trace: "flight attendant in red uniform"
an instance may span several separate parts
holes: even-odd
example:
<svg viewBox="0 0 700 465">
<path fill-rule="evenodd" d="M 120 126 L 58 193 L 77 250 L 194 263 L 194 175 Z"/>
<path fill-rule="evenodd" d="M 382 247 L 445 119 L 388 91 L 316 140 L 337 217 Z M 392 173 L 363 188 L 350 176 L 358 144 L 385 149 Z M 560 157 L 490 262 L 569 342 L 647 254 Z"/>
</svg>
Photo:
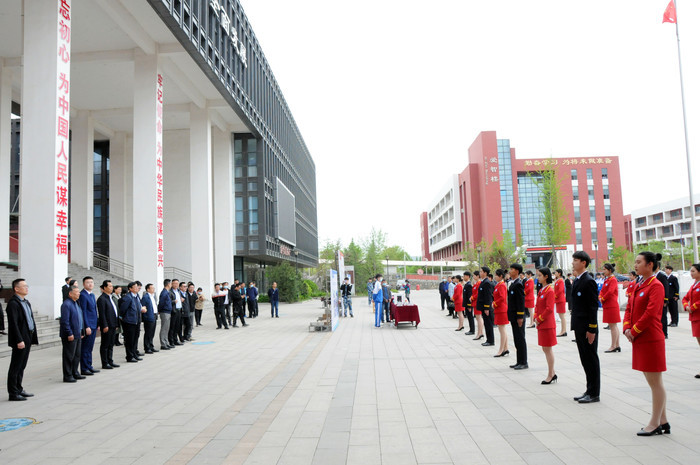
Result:
<svg viewBox="0 0 700 465">
<path fill-rule="evenodd" d="M 474 276 L 476 281 L 473 286 L 472 291 L 471 303 L 477 322 L 477 334 L 474 340 L 478 340 L 484 337 L 484 324 L 482 315 L 481 311 L 477 309 L 477 305 L 478 291 L 480 286 L 481 280 L 477 278 L 479 275 L 479 270 L 474 270 Z"/>
<path fill-rule="evenodd" d="M 615 276 L 615 264 L 605 263 L 603 269 L 603 273 L 605 280 L 599 295 L 599 299 L 602 304 L 603 310 L 603 322 L 609 324 L 611 332 L 611 347 L 604 353 L 622 352 L 619 343 L 620 333 L 617 323 L 621 322 L 620 315 L 620 309 L 618 299 L 618 282 Z"/>
<path fill-rule="evenodd" d="M 554 356 L 552 347 L 557 345 L 555 313 L 555 294 L 554 287 L 552 283 L 552 275 L 549 268 L 543 267 L 538 269 L 537 276 L 538 282 L 542 282 L 542 287 L 538 293 L 534 320 L 537 327 L 538 337 L 538 345 L 541 346 L 546 357 L 548 368 L 548 377 L 540 384 L 550 384 L 558 379 L 554 371 Z"/>
<path fill-rule="evenodd" d="M 534 277 L 532 271 L 528 270 L 525 273 L 525 278 L 523 282 L 525 298 L 525 305 L 526 311 L 530 314 L 531 320 L 531 325 L 528 327 L 535 327 L 535 302 L 534 281 Z"/>
<path fill-rule="evenodd" d="M 691 276 L 695 281 L 688 292 L 682 300 L 682 306 L 684 310 L 690 313 L 689 319 L 691 323 L 692 331 L 692 336 L 696 338 L 700 345 L 700 264 L 693 264 L 690 269 Z M 696 374 L 694 378 L 700 378 L 700 374 Z"/>
<path fill-rule="evenodd" d="M 637 433 L 638 436 L 648 436 L 666 433 L 670 435 L 670 426 L 667 421 L 666 414 L 666 394 L 662 378 L 662 372 L 666 370 L 665 338 L 660 320 L 664 305 L 665 293 L 664 285 L 655 277 L 653 271 L 658 265 L 661 255 L 650 252 L 641 252 L 635 259 L 635 270 L 640 276 L 640 280 L 635 286 L 628 302 L 623 325 L 624 334 L 632 344 L 632 368 L 643 372 L 652 392 L 652 414 L 648 425 Z"/>
<path fill-rule="evenodd" d="M 566 313 L 566 288 L 564 280 L 563 272 L 560 268 L 555 271 L 555 281 L 554 285 L 555 297 L 555 306 L 556 312 L 560 319 L 561 323 L 561 330 L 557 336 L 558 337 L 563 337 L 567 336 Z"/>
<path fill-rule="evenodd" d="M 455 312 L 458 316 L 459 320 L 459 325 L 456 331 L 460 331 L 464 329 L 464 317 L 463 294 L 463 290 L 462 277 L 458 275 L 454 277 L 456 279 L 457 283 L 454 289 L 453 297 L 453 301 L 455 306 Z"/>
<path fill-rule="evenodd" d="M 509 354 L 508 345 L 508 339 L 505 325 L 509 325 L 508 314 L 507 286 L 504 280 L 506 271 L 498 268 L 495 273 L 495 278 L 496 284 L 493 295 L 494 324 L 498 327 L 500 342 L 498 353 L 493 357 L 502 357 Z"/>
</svg>

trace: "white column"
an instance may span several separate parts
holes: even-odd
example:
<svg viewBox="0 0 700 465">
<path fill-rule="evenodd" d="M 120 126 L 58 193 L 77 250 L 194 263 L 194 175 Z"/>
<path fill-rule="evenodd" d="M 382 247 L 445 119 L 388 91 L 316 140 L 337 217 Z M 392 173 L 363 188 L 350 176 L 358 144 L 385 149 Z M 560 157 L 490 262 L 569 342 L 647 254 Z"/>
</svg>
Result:
<svg viewBox="0 0 700 465">
<path fill-rule="evenodd" d="M 190 194 L 190 229 L 192 257 L 192 272 L 193 282 L 205 289 L 212 289 L 214 282 L 213 271 L 214 267 L 213 252 L 212 194 L 211 127 L 208 110 L 209 109 L 190 104 L 190 152 L 189 156 Z"/>
<path fill-rule="evenodd" d="M 128 264 L 127 253 L 127 214 L 126 191 L 127 167 L 126 152 L 127 146 L 126 133 L 118 131 L 110 141 L 110 162 L 109 185 L 109 254 L 111 258 Z"/>
<path fill-rule="evenodd" d="M 165 258 L 166 266 L 180 269 L 191 272 L 191 259 L 192 255 L 190 233 L 190 191 L 189 164 L 189 130 L 171 130 L 164 133 L 164 172 L 165 184 L 164 188 L 165 252 Z M 179 280 L 182 276 L 176 276 Z"/>
<path fill-rule="evenodd" d="M 81 110 L 73 121 L 72 128 L 71 162 L 70 181 L 70 198 L 71 202 L 70 223 L 71 261 L 89 269 L 92 265 L 94 211 L 93 213 L 94 195 L 93 183 L 94 165 L 93 159 L 94 149 L 94 127 L 92 118 L 87 111 Z"/>
<path fill-rule="evenodd" d="M 70 41 L 59 33 L 60 24 L 70 28 L 70 0 L 63 2 L 52 0 L 33 0 L 24 2 L 23 31 L 22 123 L 21 140 L 19 254 L 19 272 L 29 285 L 29 298 L 35 311 L 53 317 L 60 315 L 61 293 L 60 288 L 67 273 L 67 228 L 63 226 L 68 213 L 67 192 L 59 189 L 68 189 L 67 168 L 69 161 L 68 145 L 70 82 Z"/>
<path fill-rule="evenodd" d="M 234 236 L 233 224 L 232 153 L 232 134 L 213 128 L 213 169 L 214 243 L 215 281 L 229 280 L 233 273 L 233 262 L 234 250 L 233 246 Z"/>
<path fill-rule="evenodd" d="M 144 283 L 151 282 L 156 284 L 157 288 L 161 286 L 163 273 L 158 264 L 157 196 L 158 168 L 157 164 L 158 122 L 157 104 L 158 100 L 158 56 L 135 53 L 134 66 L 133 147 L 131 199 L 131 209 L 133 213 L 133 219 L 130 226 L 133 233 L 133 256 L 134 278 Z"/>
<path fill-rule="evenodd" d="M 0 61 L 0 262 L 4 262 L 9 261 L 10 256 L 9 249 L 9 238 L 10 188 L 11 156 L 11 120 L 12 78 L 11 69 L 2 66 Z"/>
</svg>

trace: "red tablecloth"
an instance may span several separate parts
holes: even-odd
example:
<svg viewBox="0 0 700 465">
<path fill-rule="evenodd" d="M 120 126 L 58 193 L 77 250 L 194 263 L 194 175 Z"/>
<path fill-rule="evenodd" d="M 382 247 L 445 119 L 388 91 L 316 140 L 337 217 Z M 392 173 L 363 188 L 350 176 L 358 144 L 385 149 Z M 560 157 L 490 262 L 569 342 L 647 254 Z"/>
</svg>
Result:
<svg viewBox="0 0 700 465">
<path fill-rule="evenodd" d="M 420 317 L 418 307 L 415 305 L 395 305 L 392 301 L 390 308 L 392 317 L 394 321 L 395 326 L 398 326 L 398 323 L 403 322 L 414 322 L 416 327 L 417 327 L 420 322 Z"/>
</svg>

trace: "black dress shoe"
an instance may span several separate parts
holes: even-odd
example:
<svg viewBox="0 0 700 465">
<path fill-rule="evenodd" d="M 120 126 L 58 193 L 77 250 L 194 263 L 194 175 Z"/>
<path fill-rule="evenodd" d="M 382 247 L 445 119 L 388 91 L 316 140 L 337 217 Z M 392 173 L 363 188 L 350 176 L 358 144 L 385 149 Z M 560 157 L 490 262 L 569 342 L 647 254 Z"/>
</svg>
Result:
<svg viewBox="0 0 700 465">
<path fill-rule="evenodd" d="M 176 346 L 180 346 L 184 345 L 183 343 L 179 342 L 175 342 L 174 345 Z"/>
<path fill-rule="evenodd" d="M 475 338 L 472 340 L 478 340 L 484 338 L 484 337 L 483 333 L 482 335 Z"/>
<path fill-rule="evenodd" d="M 121 366 L 119 365 L 114 363 L 110 363 L 110 366 L 113 368 L 117 368 Z"/>
<path fill-rule="evenodd" d="M 146 353 L 144 354 L 154 354 L 154 352 L 149 350 L 144 352 Z"/>
<path fill-rule="evenodd" d="M 661 426 L 660 426 L 649 432 L 643 429 L 637 432 L 637 436 L 645 436 L 662 435 L 663 431 Z"/>
<path fill-rule="evenodd" d="M 517 365 L 513 368 L 516 370 L 522 370 L 530 368 L 528 364 L 519 364 L 521 365 Z"/>
<path fill-rule="evenodd" d="M 10 395 L 9 397 L 9 401 L 25 401 L 28 400 L 24 397 L 20 395 Z"/>
<path fill-rule="evenodd" d="M 563 332 L 565 333 L 557 334 L 556 337 L 565 337 L 567 336 L 567 332 Z"/>
<path fill-rule="evenodd" d="M 507 355 L 509 355 L 509 350 L 506 350 L 501 353 L 493 356 L 495 357 L 493 358 L 503 357 Z"/>
<path fill-rule="evenodd" d="M 142 361 L 144 359 L 138 356 L 134 358 L 138 361 Z"/>
<path fill-rule="evenodd" d="M 154 348 L 153 349 L 152 347 L 151 352 L 155 353 L 160 351 L 159 350 Z"/>
<path fill-rule="evenodd" d="M 101 371 L 98 369 L 91 368 L 90 370 L 93 374 L 98 373 Z"/>
<path fill-rule="evenodd" d="M 166 346 L 161 346 L 161 349 L 159 350 L 170 350 L 170 347 Z"/>
<path fill-rule="evenodd" d="M 247 323 L 244 323 L 242 326 L 246 327 L 249 326 Z"/>
<path fill-rule="evenodd" d="M 509 368 L 513 368 L 512 369 L 517 367 L 518 366 L 520 365 L 517 363 L 516 364 L 510 365 Z"/>
<path fill-rule="evenodd" d="M 75 378 L 71 377 L 64 377 L 63 380 L 63 382 L 68 383 L 75 383 L 78 381 Z"/>
<path fill-rule="evenodd" d="M 618 347 L 611 350 L 605 350 L 604 353 L 608 353 L 621 352 L 621 348 L 619 347 Z"/>
<path fill-rule="evenodd" d="M 494 346 L 494 343 L 485 342 L 485 343 L 480 344 L 483 346 Z"/>
<path fill-rule="evenodd" d="M 102 365 L 102 369 L 110 370 L 114 368 L 110 365 Z"/>
<path fill-rule="evenodd" d="M 86 377 L 82 375 L 78 374 L 74 374 L 73 377 L 74 379 L 79 380 L 86 379 Z"/>
<path fill-rule="evenodd" d="M 466 332 L 465 335 L 473 335 L 476 333 L 473 331 L 468 331 L 470 332 Z"/>
<path fill-rule="evenodd" d="M 142 356 L 145 354 L 143 353 L 142 353 L 138 351 L 137 351 L 136 355 L 138 356 Z"/>
<path fill-rule="evenodd" d="M 577 396 L 573 398 L 573 400 L 578 402 L 579 400 L 584 398 L 585 397 L 589 395 L 586 393 L 582 394 L 581 396 Z"/>
<path fill-rule="evenodd" d="M 670 434 L 671 432 L 671 428 L 669 422 L 660 425 L 660 426 L 662 429 L 664 434 Z"/>
<path fill-rule="evenodd" d="M 138 363 L 138 360 L 134 359 L 127 359 L 127 363 Z"/>
<path fill-rule="evenodd" d="M 21 396 L 29 398 L 34 396 L 34 394 L 26 392 L 27 391 L 22 390 L 22 392 L 20 394 Z"/>
<path fill-rule="evenodd" d="M 667 326 L 669 327 L 675 327 L 679 326 L 675 323 L 672 323 Z"/>
<path fill-rule="evenodd" d="M 88 370 L 89 371 L 81 371 L 81 375 L 86 376 L 93 376 L 93 373 L 92 372 Z"/>
<path fill-rule="evenodd" d="M 584 404 L 591 403 L 599 402 L 600 401 L 599 396 L 593 396 L 587 395 L 582 398 L 578 400 L 578 403 Z"/>
<path fill-rule="evenodd" d="M 455 329 L 455 331 L 462 331 L 464 329 L 463 325 L 462 327 Z"/>
</svg>

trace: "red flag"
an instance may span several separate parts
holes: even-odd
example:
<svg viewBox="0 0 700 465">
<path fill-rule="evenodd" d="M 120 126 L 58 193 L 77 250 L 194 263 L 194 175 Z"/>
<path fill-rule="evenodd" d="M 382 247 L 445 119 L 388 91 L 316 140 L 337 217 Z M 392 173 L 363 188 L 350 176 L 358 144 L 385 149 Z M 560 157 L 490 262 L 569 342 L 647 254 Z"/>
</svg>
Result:
<svg viewBox="0 0 700 465">
<path fill-rule="evenodd" d="M 675 4 L 674 0 L 671 0 L 668 5 L 664 13 L 662 23 L 677 23 L 676 12 Z"/>
</svg>

